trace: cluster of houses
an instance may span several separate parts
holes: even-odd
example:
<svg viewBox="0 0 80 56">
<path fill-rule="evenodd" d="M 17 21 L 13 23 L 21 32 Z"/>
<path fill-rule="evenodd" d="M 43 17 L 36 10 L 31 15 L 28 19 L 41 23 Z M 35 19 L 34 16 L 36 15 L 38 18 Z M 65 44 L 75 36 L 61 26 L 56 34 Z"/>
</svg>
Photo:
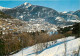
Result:
<svg viewBox="0 0 80 56">
<path fill-rule="evenodd" d="M 17 33 L 30 32 L 28 33 L 39 31 L 37 32 L 41 32 L 43 29 L 43 31 L 47 31 L 49 33 L 53 33 L 58 31 L 56 29 L 58 28 L 56 26 L 47 22 L 44 21 L 46 20 L 39 18 L 41 19 L 32 19 L 29 21 L 22 21 L 18 19 L 0 19 L 0 34 L 4 34 L 13 33 Z"/>
</svg>

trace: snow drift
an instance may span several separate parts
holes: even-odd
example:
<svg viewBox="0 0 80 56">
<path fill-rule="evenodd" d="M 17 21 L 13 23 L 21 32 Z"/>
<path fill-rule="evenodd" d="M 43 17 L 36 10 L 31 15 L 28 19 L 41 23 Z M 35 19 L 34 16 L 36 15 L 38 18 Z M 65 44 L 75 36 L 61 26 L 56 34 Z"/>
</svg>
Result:
<svg viewBox="0 0 80 56">
<path fill-rule="evenodd" d="M 69 36 L 71 37 L 68 37 L 56 40 L 57 41 L 49 41 L 51 42 L 37 44 L 33 46 L 29 47 L 23 49 L 17 53 L 10 56 L 66 56 L 64 55 L 69 56 L 80 55 L 79 52 L 80 42 L 80 38 L 75 39 L 75 37 L 73 36 Z"/>
</svg>

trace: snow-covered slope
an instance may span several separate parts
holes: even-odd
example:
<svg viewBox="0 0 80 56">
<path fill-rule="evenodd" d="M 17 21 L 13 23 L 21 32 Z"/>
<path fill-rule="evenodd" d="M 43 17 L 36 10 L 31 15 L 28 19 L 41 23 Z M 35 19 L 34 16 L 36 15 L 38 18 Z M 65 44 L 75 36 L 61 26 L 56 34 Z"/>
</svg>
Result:
<svg viewBox="0 0 80 56">
<path fill-rule="evenodd" d="M 77 52 L 79 47 L 80 41 L 79 43 L 80 39 L 76 39 L 74 40 L 69 41 L 65 44 L 67 44 L 66 47 L 66 55 L 65 52 L 65 46 L 63 42 L 62 44 L 55 46 L 57 47 L 53 47 L 44 51 L 37 56 L 66 56 L 64 55 L 69 56 L 73 56 L 74 52 Z"/>
<path fill-rule="evenodd" d="M 11 9 L 9 8 L 8 8 L 0 6 L 0 9 L 1 11 L 5 9 Z"/>
<path fill-rule="evenodd" d="M 67 13 L 67 11 L 63 11 L 65 12 L 61 12 L 63 13 Z"/>
<path fill-rule="evenodd" d="M 61 21 L 63 22 L 64 20 L 65 22 L 64 18 L 60 17 L 56 17 L 56 19 L 54 20 Z"/>
<path fill-rule="evenodd" d="M 71 36 L 67 38 L 63 38 L 56 41 L 51 41 L 46 43 L 40 43 L 40 44 L 37 44 L 31 47 L 25 48 L 21 50 L 21 51 L 15 54 L 12 55 L 11 56 L 65 56 L 65 53 L 66 53 L 67 56 L 71 56 L 72 55 L 73 56 L 73 55 L 78 53 L 79 47 L 80 46 L 80 38 L 77 38 L 76 40 L 74 36 Z M 65 52 L 65 51 L 67 51 Z M 66 47 L 65 46 L 66 46 Z M 66 49 L 65 49 L 66 48 Z"/>
<path fill-rule="evenodd" d="M 69 22 L 78 22 L 76 23 L 80 22 L 80 20 L 66 20 Z"/>
<path fill-rule="evenodd" d="M 5 9 L 5 7 L 0 6 L 0 10 Z"/>
<path fill-rule="evenodd" d="M 78 10 L 73 13 L 73 14 L 78 16 L 80 20 L 80 10 Z"/>
</svg>

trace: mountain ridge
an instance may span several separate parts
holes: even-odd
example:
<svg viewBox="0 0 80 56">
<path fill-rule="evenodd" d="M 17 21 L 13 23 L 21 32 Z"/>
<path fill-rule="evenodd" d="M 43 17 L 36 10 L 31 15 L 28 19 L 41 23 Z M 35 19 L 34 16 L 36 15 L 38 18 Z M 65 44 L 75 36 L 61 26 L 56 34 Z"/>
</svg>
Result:
<svg viewBox="0 0 80 56">
<path fill-rule="evenodd" d="M 27 3 L 25 6 L 25 3 L 23 4 L 12 9 L 11 9 L 4 11 L 5 13 L 17 18 L 21 19 L 23 18 L 21 18 L 20 18 L 21 14 L 24 18 L 22 19 L 27 20 L 25 19 L 28 18 L 26 19 L 34 18 L 43 18 L 52 17 L 58 15 L 58 12 L 56 10 L 49 8 L 41 6 L 35 5 L 31 5 L 31 6 L 26 8 Z"/>
<path fill-rule="evenodd" d="M 46 7 L 37 5 L 33 5 L 29 3 L 25 2 L 25 3 L 11 9 L 4 10 L 3 12 L 15 18 L 22 19 L 20 20 L 28 21 L 32 19 L 36 19 L 41 18 L 46 19 L 44 20 L 52 24 L 58 24 L 58 21 L 60 25 L 61 23 L 61 25 L 65 23 L 67 23 L 64 25 L 73 24 L 73 22 L 69 20 L 79 20 L 80 20 L 78 16 L 78 15 L 72 13 L 75 13 L 71 11 L 69 12 L 64 13 L 62 12 L 60 13 L 55 10 L 51 8 Z M 54 20 L 58 17 L 64 18 L 60 21 L 58 20 Z M 66 22 L 69 21 L 71 22 Z M 76 22 L 78 21 L 74 21 Z M 63 21 L 64 21 L 64 22 L 63 23 Z"/>
</svg>

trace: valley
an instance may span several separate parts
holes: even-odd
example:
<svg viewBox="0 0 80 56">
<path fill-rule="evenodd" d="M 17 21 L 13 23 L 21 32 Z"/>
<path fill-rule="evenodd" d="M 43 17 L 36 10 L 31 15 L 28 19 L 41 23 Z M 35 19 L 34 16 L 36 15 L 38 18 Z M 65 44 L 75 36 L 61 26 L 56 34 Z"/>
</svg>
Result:
<svg viewBox="0 0 80 56">
<path fill-rule="evenodd" d="M 75 11 L 71 11 L 67 12 L 68 11 L 60 12 L 59 12 L 51 8 L 46 7 L 37 5 L 33 5 L 29 3 L 25 2 L 25 3 L 20 5 L 13 8 L 7 8 L 0 6 L 0 56 L 80 56 L 80 10 Z"/>
</svg>

